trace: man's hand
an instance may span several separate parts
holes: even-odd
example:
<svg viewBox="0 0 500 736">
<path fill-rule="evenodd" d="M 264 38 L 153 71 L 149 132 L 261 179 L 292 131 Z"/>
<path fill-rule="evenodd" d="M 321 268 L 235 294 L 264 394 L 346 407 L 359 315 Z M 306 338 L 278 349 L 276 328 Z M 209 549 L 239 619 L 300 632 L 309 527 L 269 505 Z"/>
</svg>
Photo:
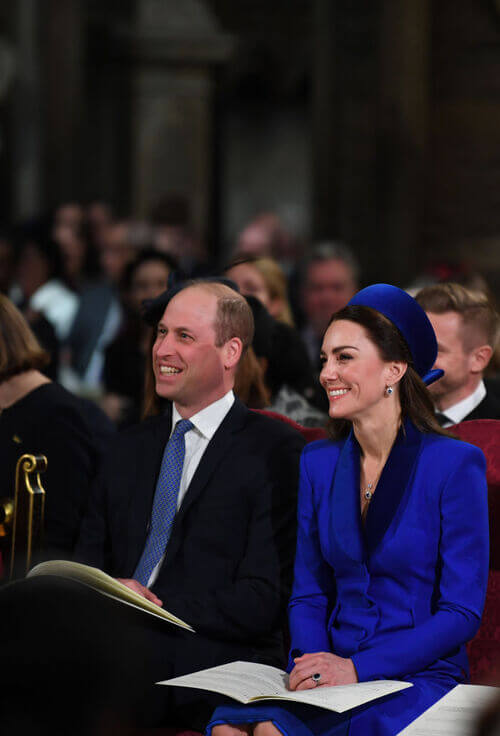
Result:
<svg viewBox="0 0 500 736">
<path fill-rule="evenodd" d="M 117 581 L 123 584 L 146 599 L 161 607 L 162 607 L 163 603 L 155 594 L 136 580 L 134 579 L 123 579 L 117 578 Z"/>
<path fill-rule="evenodd" d="M 289 677 L 289 690 L 301 690 L 314 688 L 320 686 L 344 685 L 359 682 L 356 671 L 351 659 L 343 658 L 331 653 L 320 652 L 316 653 L 307 653 L 295 659 L 295 666 Z M 317 685 L 312 679 L 312 675 L 318 673 L 322 677 Z"/>
</svg>

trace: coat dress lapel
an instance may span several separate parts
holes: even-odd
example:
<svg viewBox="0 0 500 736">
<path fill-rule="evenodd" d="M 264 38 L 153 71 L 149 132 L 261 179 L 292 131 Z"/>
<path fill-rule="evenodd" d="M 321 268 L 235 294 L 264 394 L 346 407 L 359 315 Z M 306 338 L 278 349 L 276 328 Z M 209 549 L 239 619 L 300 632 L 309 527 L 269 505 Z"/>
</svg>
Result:
<svg viewBox="0 0 500 736">
<path fill-rule="evenodd" d="M 360 449 L 352 430 L 351 431 L 340 453 L 336 467 L 333 482 L 331 512 L 331 521 L 336 539 L 348 558 L 359 563 L 363 562 L 365 558 L 365 550 L 360 515 L 359 492 L 360 466 Z"/>
<path fill-rule="evenodd" d="M 368 550 L 371 554 L 382 540 L 397 512 L 406 490 L 412 479 L 416 462 L 420 453 L 423 437 L 408 419 L 400 429 L 388 459 L 383 470 L 378 483 L 366 517 L 365 537 Z"/>
<path fill-rule="evenodd" d="M 346 440 L 338 460 L 333 481 L 332 498 L 330 516 L 334 534 L 345 555 L 353 561 L 359 563 L 364 563 L 383 538 L 396 514 L 407 487 L 411 480 L 422 443 L 422 436 L 408 419 L 398 434 L 380 478 L 366 518 L 366 526 L 363 531 L 360 510 L 360 448 L 352 430 Z"/>
</svg>

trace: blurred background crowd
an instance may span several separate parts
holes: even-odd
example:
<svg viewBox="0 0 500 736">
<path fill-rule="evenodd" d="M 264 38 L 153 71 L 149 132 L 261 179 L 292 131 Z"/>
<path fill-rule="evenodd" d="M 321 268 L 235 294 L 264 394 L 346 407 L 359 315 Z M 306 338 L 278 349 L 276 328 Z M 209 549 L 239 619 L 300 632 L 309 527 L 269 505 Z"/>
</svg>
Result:
<svg viewBox="0 0 500 736">
<path fill-rule="evenodd" d="M 273 3 L 217 0 L 162 1 L 22 0 L 1 6 L 0 57 L 0 290 L 17 304 L 52 359 L 46 373 L 74 393 L 95 400 L 119 427 L 140 419 L 144 368 L 151 334 L 140 318 L 140 303 L 164 290 L 172 272 L 176 278 L 226 274 L 251 298 L 258 327 L 254 349 L 242 368 L 237 392 L 251 406 L 284 412 L 309 427 L 325 423 L 325 406 L 316 380 L 321 337 L 331 314 L 345 304 L 358 287 L 380 280 L 412 289 L 449 280 L 486 293 L 493 301 L 500 284 L 500 210 L 497 206 L 500 115 L 500 14 L 496 2 L 409 0 L 399 3 L 316 0 Z M 495 355 L 487 370 L 493 375 L 499 367 Z"/>
</svg>

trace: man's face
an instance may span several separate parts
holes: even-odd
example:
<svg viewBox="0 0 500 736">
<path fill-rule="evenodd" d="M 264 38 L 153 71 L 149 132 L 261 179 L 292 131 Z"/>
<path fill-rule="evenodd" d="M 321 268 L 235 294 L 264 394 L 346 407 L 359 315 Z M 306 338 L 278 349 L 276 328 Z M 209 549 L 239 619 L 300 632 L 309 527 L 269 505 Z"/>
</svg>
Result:
<svg viewBox="0 0 500 736">
<path fill-rule="evenodd" d="M 156 381 L 156 390 L 158 395 L 173 401 L 182 417 L 188 418 L 223 396 L 228 390 L 225 383 L 224 346 L 216 348 L 214 325 L 217 308 L 217 297 L 199 287 L 190 287 L 180 292 L 170 301 L 157 328 L 157 336 L 153 348 L 153 368 Z"/>
<path fill-rule="evenodd" d="M 461 315 L 453 311 L 440 314 L 428 312 L 427 315 L 434 329 L 438 345 L 438 354 L 434 367 L 444 370 L 445 374 L 442 378 L 430 385 L 429 389 L 435 399 L 443 410 L 464 398 L 472 391 L 468 391 L 471 374 L 470 370 L 471 354 L 465 350 L 463 340 L 463 324 Z"/>
<path fill-rule="evenodd" d="M 333 259 L 310 263 L 303 292 L 303 303 L 308 322 L 319 337 L 323 335 L 333 314 L 343 308 L 354 294 L 357 289 L 349 266 L 340 260 Z"/>
</svg>

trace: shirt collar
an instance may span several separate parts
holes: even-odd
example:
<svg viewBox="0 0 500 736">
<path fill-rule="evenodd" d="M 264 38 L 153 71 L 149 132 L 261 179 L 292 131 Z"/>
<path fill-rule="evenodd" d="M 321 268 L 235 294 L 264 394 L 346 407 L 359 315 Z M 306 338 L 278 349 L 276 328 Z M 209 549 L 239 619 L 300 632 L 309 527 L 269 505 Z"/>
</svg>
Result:
<svg viewBox="0 0 500 736">
<path fill-rule="evenodd" d="M 234 403 L 235 397 L 233 391 L 231 390 L 223 396 L 223 397 L 204 408 L 190 418 L 190 419 L 196 431 L 210 441 Z M 174 403 L 172 409 L 172 432 L 178 420 L 182 419 Z"/>
<path fill-rule="evenodd" d="M 483 381 L 481 380 L 474 392 L 461 401 L 441 412 L 443 414 L 448 418 L 451 424 L 456 424 L 460 422 L 464 419 L 476 408 L 486 395 L 486 389 Z"/>
</svg>

